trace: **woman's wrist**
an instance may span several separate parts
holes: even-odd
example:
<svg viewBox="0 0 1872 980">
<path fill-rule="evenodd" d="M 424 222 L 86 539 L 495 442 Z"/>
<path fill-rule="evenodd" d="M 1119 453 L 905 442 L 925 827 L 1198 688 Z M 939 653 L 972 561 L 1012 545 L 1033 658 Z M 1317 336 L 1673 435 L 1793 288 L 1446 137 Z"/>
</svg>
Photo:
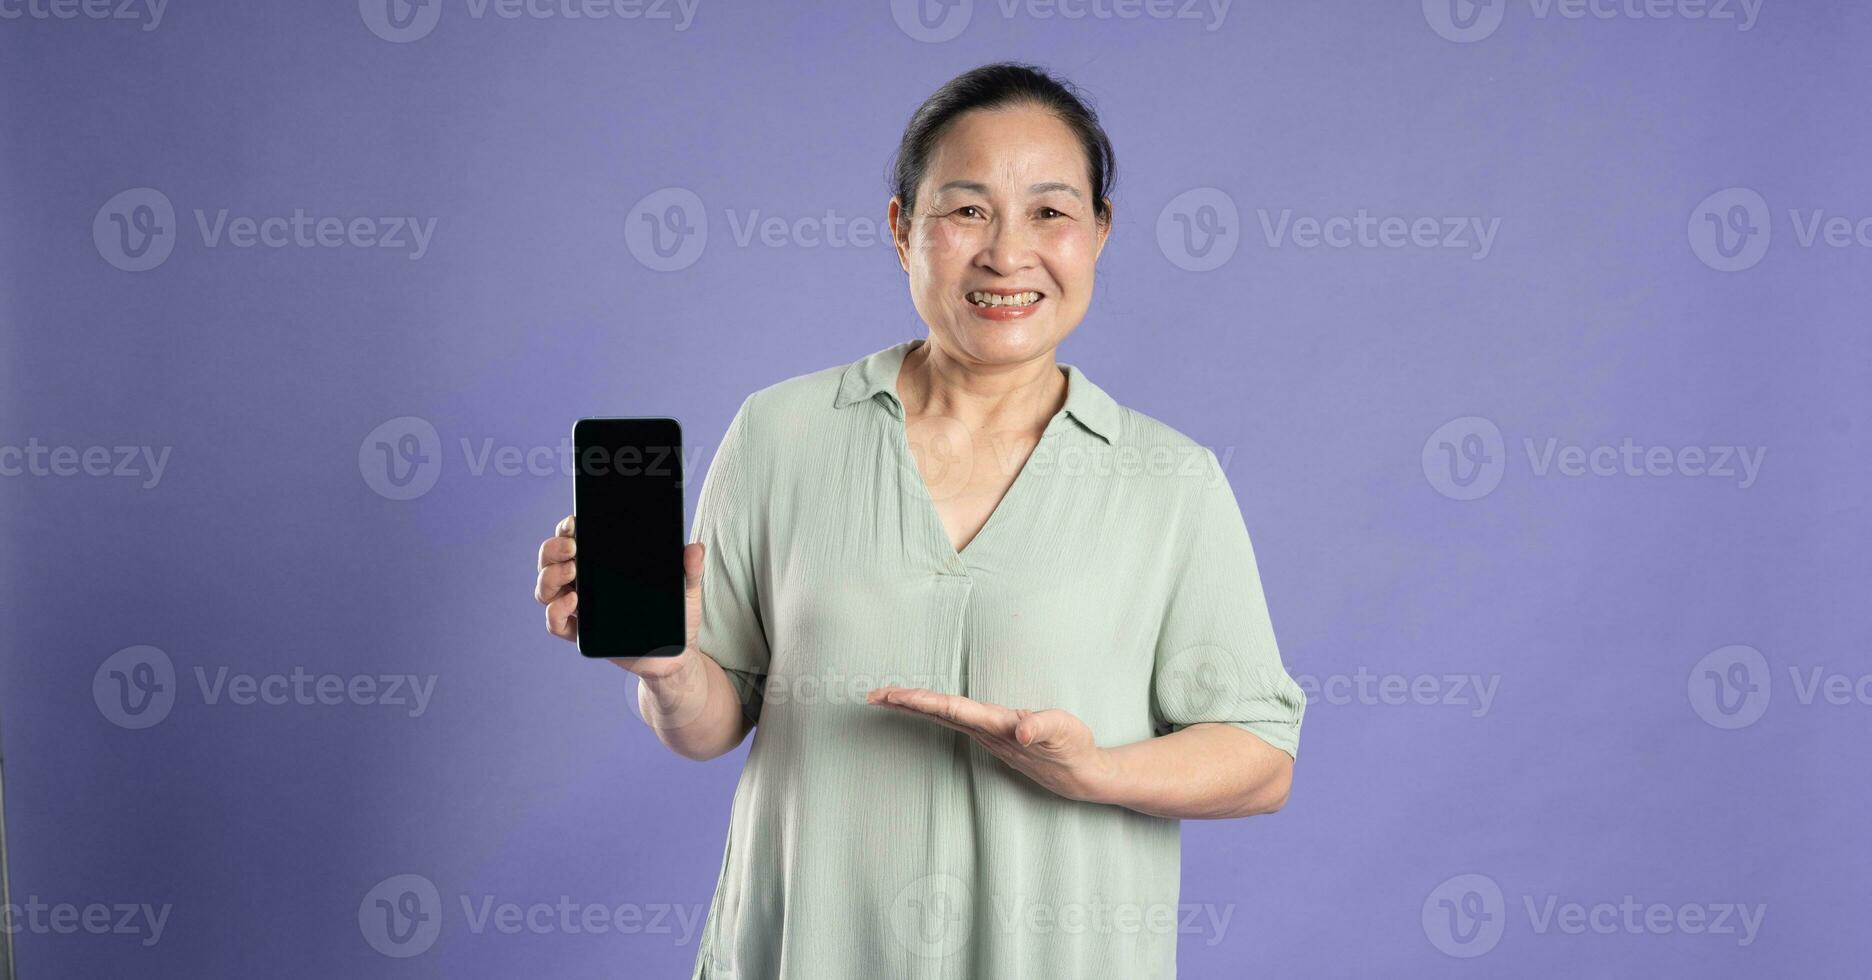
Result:
<svg viewBox="0 0 1872 980">
<path fill-rule="evenodd" d="M 1094 748 L 1083 768 L 1081 779 L 1081 791 L 1074 797 L 1083 802 L 1124 806 L 1126 778 L 1120 758 L 1113 749 Z"/>
<path fill-rule="evenodd" d="M 697 647 L 685 647 L 680 654 L 673 656 L 646 657 L 615 659 L 611 662 L 641 678 L 646 684 L 659 685 L 669 683 L 672 677 L 679 678 L 693 673 L 699 657 L 705 656 Z"/>
<path fill-rule="evenodd" d="M 658 659 L 651 665 L 640 659 L 632 672 L 637 673 L 648 697 L 660 715 L 677 714 L 682 704 L 690 698 L 706 696 L 706 675 L 700 668 L 703 655 L 697 648 L 687 647 L 678 656 Z"/>
</svg>

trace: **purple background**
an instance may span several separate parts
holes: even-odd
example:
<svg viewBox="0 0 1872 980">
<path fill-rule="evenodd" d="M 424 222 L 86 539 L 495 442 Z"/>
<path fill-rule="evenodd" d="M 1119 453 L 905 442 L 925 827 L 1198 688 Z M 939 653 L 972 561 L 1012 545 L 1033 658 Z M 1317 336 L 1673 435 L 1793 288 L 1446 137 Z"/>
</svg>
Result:
<svg viewBox="0 0 1872 980">
<path fill-rule="evenodd" d="M 694 932 L 476 934 L 460 900 L 706 910 L 744 750 L 705 765 L 674 757 L 632 716 L 632 679 L 546 635 L 530 592 L 536 547 L 572 503 L 567 476 L 475 474 L 462 446 L 557 447 L 579 414 L 675 414 L 706 458 L 747 392 L 923 334 L 889 246 L 736 243 L 748 215 L 882 220 L 887 161 L 910 110 L 955 72 L 1000 57 L 1038 61 L 1089 89 L 1118 148 L 1117 222 L 1090 315 L 1060 352 L 1121 400 L 1223 453 L 1253 535 L 1288 670 L 1343 694 L 1310 707 L 1292 802 L 1270 818 L 1185 825 L 1183 901 L 1200 908 L 1179 952 L 1184 976 L 1778 976 L 1855 974 L 1872 954 L 1872 851 L 1864 843 L 1871 705 L 1806 698 L 1789 674 L 1868 675 L 1867 448 L 1872 247 L 1800 243 L 1799 220 L 1872 216 L 1871 12 L 1862 3 L 1766 1 L 1753 23 L 1633 14 L 1571 18 L 1537 0 L 1495 0 L 1500 26 L 1473 41 L 1440 36 L 1436 5 L 1232 3 L 1220 25 L 1147 16 L 1067 18 L 976 0 L 955 40 L 914 39 L 885 4 L 700 4 L 692 21 L 502 17 L 448 0 L 427 37 L 391 44 L 356 5 L 172 1 L 159 24 L 30 16 L 1 21 L 1 445 L 172 447 L 163 478 L 2 476 L 6 613 L 0 696 L 14 901 L 172 905 L 161 940 L 30 929 L 15 936 L 21 977 L 688 976 Z M 194 215 L 291 215 L 436 219 L 429 249 L 209 246 Z M 1493 250 L 1270 245 L 1258 213 L 1327 216 L 1499 218 Z M 208 704 L 195 668 L 250 674 L 436 675 L 426 713 L 377 704 Z M 1525 447 L 1619 445 L 1766 448 L 1759 479 L 1543 472 Z M 1621 902 L 1766 906 L 1759 936 L 1544 929 L 1527 905 Z M 380 956 L 360 929 L 360 904 L 375 884 L 408 872 L 438 886 L 440 938 L 411 958 Z M 156 187 L 176 208 L 174 254 L 150 271 L 120 272 L 91 233 L 114 194 Z M 177 699 L 167 718 L 139 731 L 113 724 L 91 684 L 108 656 L 141 644 L 171 658 Z M 706 206 L 707 246 L 691 265 L 655 272 L 630 251 L 633 206 L 666 186 L 691 190 Z M 377 493 L 358 455 L 374 428 L 409 415 L 439 433 L 438 481 L 410 501 Z M 1237 205 L 1236 253 L 1218 269 L 1191 272 L 1156 235 L 1177 195 L 1209 186 Z M 1715 269 L 1693 231 L 1708 196 L 1738 186 L 1763 196 L 1772 244 L 1752 269 Z M 1470 501 L 1423 459 L 1441 425 L 1474 415 L 1502 432 L 1500 486 Z M 1744 727 L 1692 694 L 1706 655 L 1738 643 L 1760 650 L 1767 709 Z M 1504 897 L 1453 895 L 1503 929 L 1491 949 L 1437 903 L 1463 874 L 1487 875 Z M 1437 686 L 1428 704 L 1341 688 L 1362 674 Z M 1444 675 L 1479 675 L 1496 693 L 1483 710 L 1441 696 Z"/>
</svg>

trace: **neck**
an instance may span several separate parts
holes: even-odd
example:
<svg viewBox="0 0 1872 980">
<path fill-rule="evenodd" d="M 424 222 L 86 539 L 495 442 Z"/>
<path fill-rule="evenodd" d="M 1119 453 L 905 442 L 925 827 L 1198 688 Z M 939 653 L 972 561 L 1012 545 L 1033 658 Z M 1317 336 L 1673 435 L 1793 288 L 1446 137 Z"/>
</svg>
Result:
<svg viewBox="0 0 1872 980">
<path fill-rule="evenodd" d="M 1053 348 L 1030 360 L 1012 364 L 980 364 L 957 357 L 931 338 L 919 344 L 906 355 L 898 375 L 898 392 L 909 418 L 938 416 L 956 419 L 971 431 L 1042 430 L 1064 404 L 1069 381 L 1058 366 Z"/>
</svg>

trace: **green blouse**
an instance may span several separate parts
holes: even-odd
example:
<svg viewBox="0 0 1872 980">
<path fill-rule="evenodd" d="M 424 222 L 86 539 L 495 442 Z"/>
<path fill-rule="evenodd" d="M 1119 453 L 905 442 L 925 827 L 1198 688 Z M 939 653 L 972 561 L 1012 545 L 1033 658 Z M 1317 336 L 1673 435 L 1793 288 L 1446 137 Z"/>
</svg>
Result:
<svg viewBox="0 0 1872 980">
<path fill-rule="evenodd" d="M 1120 406 L 1075 367 L 1062 364 L 1068 396 L 988 522 L 959 554 L 950 543 L 910 449 L 896 374 L 918 339 L 756 391 L 741 404 L 705 477 L 691 537 L 707 544 L 699 646 L 730 673 L 757 728 L 734 799 L 719 881 L 698 951 L 695 980 L 1053 978 L 1143 980 L 1174 977 L 1180 874 L 1179 821 L 1057 797 L 945 726 L 865 703 L 865 692 L 886 683 L 927 688 L 1012 707 L 1065 709 L 1086 722 L 1101 747 L 1133 743 L 1204 721 L 1232 724 L 1294 754 L 1306 698 L 1281 665 L 1245 522 L 1216 455 L 1163 423 Z"/>
</svg>

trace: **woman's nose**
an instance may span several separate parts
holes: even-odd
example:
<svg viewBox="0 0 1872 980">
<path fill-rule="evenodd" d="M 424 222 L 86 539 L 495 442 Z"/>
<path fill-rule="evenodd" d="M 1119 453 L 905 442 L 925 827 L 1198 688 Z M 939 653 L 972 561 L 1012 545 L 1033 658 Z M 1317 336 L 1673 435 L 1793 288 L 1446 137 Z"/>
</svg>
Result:
<svg viewBox="0 0 1872 980">
<path fill-rule="evenodd" d="M 1033 265 L 1035 256 L 1035 237 L 1032 229 L 1027 222 L 1016 220 L 995 220 L 991 226 L 990 236 L 981 254 L 979 261 L 999 274 L 1005 275 Z"/>
</svg>

